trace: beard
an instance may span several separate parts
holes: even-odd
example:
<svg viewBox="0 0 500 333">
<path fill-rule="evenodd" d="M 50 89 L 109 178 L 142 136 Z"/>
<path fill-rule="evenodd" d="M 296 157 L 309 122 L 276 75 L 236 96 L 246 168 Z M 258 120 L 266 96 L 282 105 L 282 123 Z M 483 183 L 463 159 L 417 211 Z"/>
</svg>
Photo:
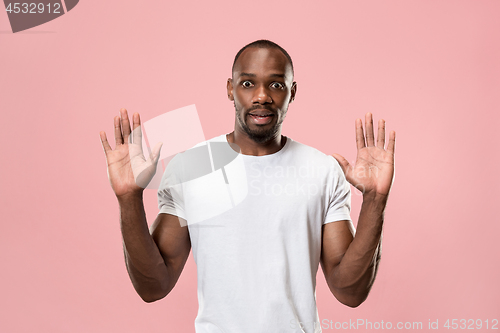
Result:
<svg viewBox="0 0 500 333">
<path fill-rule="evenodd" d="M 258 128 L 254 130 L 250 129 L 246 122 L 246 114 L 244 119 L 242 119 L 240 110 L 234 105 L 236 113 L 236 118 L 243 131 L 247 134 L 249 138 L 255 142 L 260 144 L 268 142 L 276 136 L 282 124 L 286 114 L 286 109 L 282 116 L 284 117 L 280 117 L 276 123 L 272 127 L 267 129 L 263 126 L 259 126 Z M 279 117 L 279 112 L 274 112 L 274 117 Z"/>
</svg>

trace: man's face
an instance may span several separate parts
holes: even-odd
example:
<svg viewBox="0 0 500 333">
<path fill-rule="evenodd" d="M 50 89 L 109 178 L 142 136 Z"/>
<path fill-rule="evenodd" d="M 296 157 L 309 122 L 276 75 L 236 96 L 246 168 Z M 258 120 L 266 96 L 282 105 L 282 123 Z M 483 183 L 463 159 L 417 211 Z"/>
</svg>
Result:
<svg viewBox="0 0 500 333">
<path fill-rule="evenodd" d="M 257 48 L 251 47 L 244 50 L 236 62 L 232 75 L 232 79 L 228 79 L 227 87 L 229 100 L 234 101 L 236 116 L 235 130 L 246 134 L 249 138 L 258 143 L 266 143 L 280 133 L 281 125 L 286 115 L 289 103 L 295 98 L 296 84 L 293 80 L 291 65 L 286 57 L 279 49 L 269 48 Z"/>
</svg>

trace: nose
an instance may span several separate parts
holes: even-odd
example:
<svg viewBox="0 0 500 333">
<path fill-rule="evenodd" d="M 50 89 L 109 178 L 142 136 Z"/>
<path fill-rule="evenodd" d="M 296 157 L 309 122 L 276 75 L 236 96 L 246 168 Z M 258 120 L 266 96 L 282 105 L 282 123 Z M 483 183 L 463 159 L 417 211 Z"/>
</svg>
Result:
<svg viewBox="0 0 500 333">
<path fill-rule="evenodd" d="M 271 103 L 272 103 L 272 99 L 268 91 L 265 86 L 260 86 L 255 89 L 255 94 L 254 92 L 252 103 L 262 104 Z"/>
</svg>

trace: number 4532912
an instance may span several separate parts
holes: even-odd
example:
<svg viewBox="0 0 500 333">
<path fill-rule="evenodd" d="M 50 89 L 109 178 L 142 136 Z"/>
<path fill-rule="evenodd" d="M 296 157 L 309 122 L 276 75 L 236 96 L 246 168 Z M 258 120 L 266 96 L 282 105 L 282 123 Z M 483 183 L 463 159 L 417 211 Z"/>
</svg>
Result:
<svg viewBox="0 0 500 333">
<path fill-rule="evenodd" d="M 471 319 L 466 320 L 466 319 L 449 319 L 445 321 L 444 327 L 448 329 L 498 329 L 498 319 L 487 320 L 483 320 L 479 319 L 475 320 Z"/>
<path fill-rule="evenodd" d="M 33 3 L 9 3 L 5 10 L 9 13 L 25 13 L 31 14 L 44 13 L 44 12 L 48 13 L 61 14 L 61 4 L 59 3 L 50 4 L 38 3 L 39 4 Z"/>
</svg>

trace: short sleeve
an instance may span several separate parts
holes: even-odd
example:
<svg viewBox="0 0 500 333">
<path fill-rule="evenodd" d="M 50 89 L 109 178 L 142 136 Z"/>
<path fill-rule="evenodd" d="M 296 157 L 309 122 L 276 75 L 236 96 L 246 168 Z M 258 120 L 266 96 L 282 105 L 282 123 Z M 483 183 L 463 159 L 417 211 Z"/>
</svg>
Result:
<svg viewBox="0 0 500 333">
<path fill-rule="evenodd" d="M 328 199 L 326 216 L 325 217 L 324 224 L 338 221 L 347 220 L 351 221 L 350 213 L 351 201 L 351 193 L 350 186 L 346 179 L 342 169 L 336 160 L 330 155 L 329 158 L 333 159 L 333 166 L 327 180 L 329 187 L 327 185 L 327 193 L 329 197 Z"/>
<path fill-rule="evenodd" d="M 182 191 L 182 182 L 178 181 L 179 177 L 176 173 L 179 169 L 174 167 L 168 167 L 174 164 L 170 162 L 163 175 L 158 191 L 158 203 L 159 213 L 166 213 L 177 216 L 181 218 L 186 219 Z"/>
</svg>

